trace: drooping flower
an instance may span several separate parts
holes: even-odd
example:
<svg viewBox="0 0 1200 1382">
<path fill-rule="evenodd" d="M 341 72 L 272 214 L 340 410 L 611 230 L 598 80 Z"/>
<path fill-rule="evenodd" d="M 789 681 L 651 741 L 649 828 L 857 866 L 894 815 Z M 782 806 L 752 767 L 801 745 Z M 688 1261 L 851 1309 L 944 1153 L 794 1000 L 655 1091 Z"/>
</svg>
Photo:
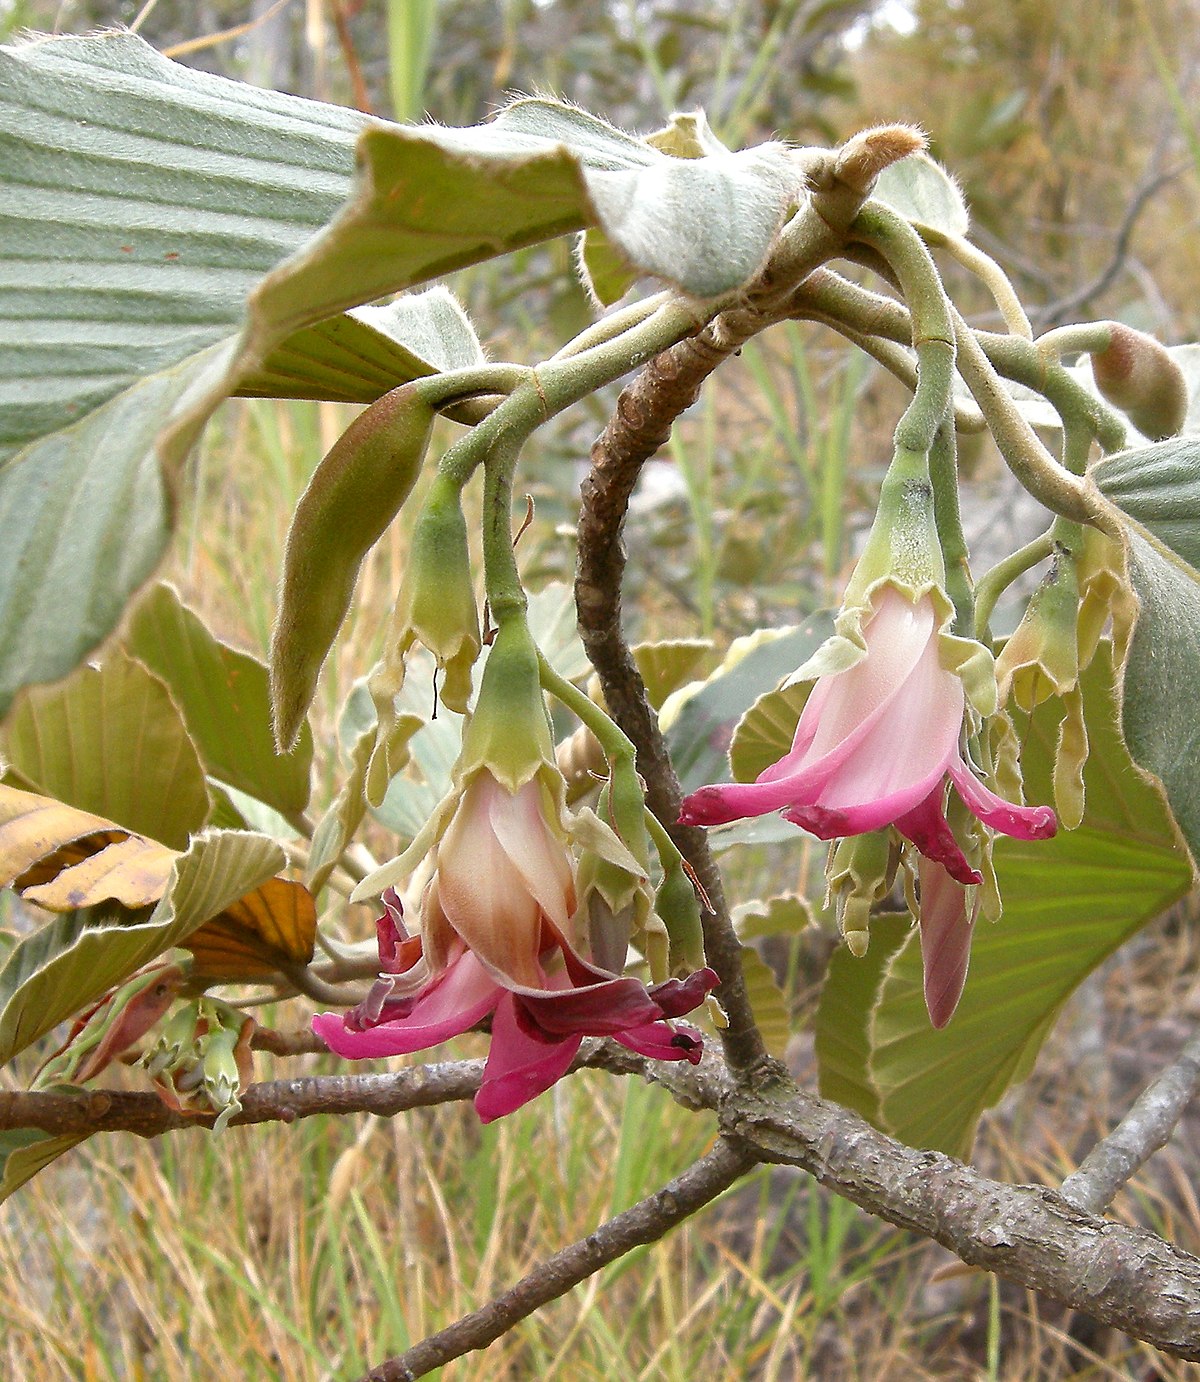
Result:
<svg viewBox="0 0 1200 1382">
<path fill-rule="evenodd" d="M 421 901 L 422 936 L 407 935 L 401 902 L 393 888 L 383 894 L 384 911 L 377 923 L 382 974 L 363 1003 L 346 1014 L 323 1013 L 313 1019 L 313 1028 L 335 1053 L 351 1058 L 394 1056 L 426 1049 L 465 1032 L 491 1015 L 491 1045 L 475 1106 L 483 1122 L 508 1114 L 547 1089 L 568 1070 L 585 1036 L 609 1036 L 649 1058 L 699 1061 L 703 1043 L 698 1031 L 669 1021 L 698 1006 L 717 981 L 710 969 L 652 986 L 594 966 L 576 953 L 553 918 L 571 898 L 570 864 L 564 853 L 547 868 L 552 851 L 541 852 L 536 835 L 528 853 L 520 837 L 508 834 L 519 853 L 510 855 L 502 843 L 509 828 L 528 825 L 529 801 L 506 800 L 504 789 L 491 781 L 464 810 L 487 814 L 487 822 L 477 819 L 439 850 L 438 868 Z M 462 856 L 458 851 L 479 843 L 489 828 L 495 832 L 485 853 Z"/>
<path fill-rule="evenodd" d="M 313 1028 L 336 1053 L 352 1058 L 406 1054 L 439 1044 L 491 1017 L 491 1044 L 476 1108 L 484 1122 L 509 1113 L 551 1086 L 570 1066 L 585 1036 L 610 1036 L 650 1058 L 700 1060 L 701 1034 L 670 1021 L 700 1005 L 718 980 L 708 968 L 652 985 L 623 974 L 630 922 L 606 903 L 635 902 L 646 890 L 645 870 L 612 830 L 588 811 L 567 818 L 537 674 L 537 654 L 523 623 L 503 623 L 490 652 L 477 707 L 466 730 L 454 788 L 405 853 L 362 882 L 354 898 L 382 895 L 384 910 L 376 925 L 382 974 L 364 1002 L 346 1014 L 326 1013 L 313 1018 Z M 427 858 L 434 868 L 420 898 L 420 935 L 409 936 L 395 885 Z M 629 877 L 628 888 L 600 887 L 594 856 Z M 594 864 L 577 878 L 576 849 Z"/>
<path fill-rule="evenodd" d="M 980 883 L 945 820 L 945 788 L 949 780 L 975 815 L 993 829 L 1023 839 L 1046 839 L 1056 831 L 1055 815 L 1048 807 L 1026 807 L 1007 802 L 987 788 L 964 758 L 960 745 L 967 705 L 962 677 L 942 663 L 940 619 L 931 593 L 916 598 L 885 581 L 875 586 L 861 624 L 862 651 L 857 660 L 818 677 L 801 716 L 790 751 L 751 783 L 704 786 L 684 800 L 681 821 L 689 825 L 713 825 L 776 811 L 822 840 L 854 835 L 893 825 L 961 883 Z"/>
</svg>

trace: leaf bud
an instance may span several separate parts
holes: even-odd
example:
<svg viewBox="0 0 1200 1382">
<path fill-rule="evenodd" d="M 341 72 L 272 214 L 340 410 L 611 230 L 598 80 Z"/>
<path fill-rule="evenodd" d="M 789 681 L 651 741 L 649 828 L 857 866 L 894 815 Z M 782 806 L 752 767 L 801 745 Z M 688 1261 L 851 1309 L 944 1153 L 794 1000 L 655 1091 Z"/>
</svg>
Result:
<svg viewBox="0 0 1200 1382">
<path fill-rule="evenodd" d="M 1106 400 L 1124 411 L 1137 430 L 1155 442 L 1176 435 L 1184 426 L 1189 402 L 1186 378 L 1165 347 L 1153 337 L 1119 323 L 1112 323 L 1108 349 L 1091 355 L 1092 370 L 1097 388 Z"/>
</svg>

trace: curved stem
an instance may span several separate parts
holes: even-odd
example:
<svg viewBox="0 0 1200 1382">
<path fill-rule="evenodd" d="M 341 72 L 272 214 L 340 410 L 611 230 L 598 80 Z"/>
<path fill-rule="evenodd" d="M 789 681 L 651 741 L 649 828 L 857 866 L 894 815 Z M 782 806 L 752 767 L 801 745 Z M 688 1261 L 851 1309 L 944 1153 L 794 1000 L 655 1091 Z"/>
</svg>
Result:
<svg viewBox="0 0 1200 1382">
<path fill-rule="evenodd" d="M 921 233 L 926 243 L 934 247 L 943 248 L 960 264 L 983 282 L 992 296 L 1010 333 L 1026 340 L 1032 340 L 1034 331 L 1010 280 L 994 259 L 964 237 L 923 229 Z"/>
<path fill-rule="evenodd" d="M 930 455 L 930 477 L 933 489 L 935 520 L 946 569 L 946 589 L 955 608 L 954 632 L 962 637 L 972 637 L 974 629 L 974 598 L 969 566 L 969 553 L 961 520 L 956 447 L 953 427 L 949 420 L 938 429 Z"/>
<path fill-rule="evenodd" d="M 928 454 L 941 424 L 952 408 L 952 388 L 957 345 L 951 307 L 929 251 L 909 222 L 879 203 L 869 202 L 861 209 L 850 230 L 853 237 L 877 250 L 893 272 L 911 313 L 912 343 L 917 354 L 917 385 L 912 402 L 894 431 L 896 447 Z"/>
<path fill-rule="evenodd" d="M 996 602 L 1003 591 L 1024 572 L 1051 556 L 1054 549 L 1054 529 L 1052 528 L 999 562 L 981 577 L 975 588 L 975 615 L 977 634 L 981 639 L 988 640 L 990 618 Z"/>
</svg>

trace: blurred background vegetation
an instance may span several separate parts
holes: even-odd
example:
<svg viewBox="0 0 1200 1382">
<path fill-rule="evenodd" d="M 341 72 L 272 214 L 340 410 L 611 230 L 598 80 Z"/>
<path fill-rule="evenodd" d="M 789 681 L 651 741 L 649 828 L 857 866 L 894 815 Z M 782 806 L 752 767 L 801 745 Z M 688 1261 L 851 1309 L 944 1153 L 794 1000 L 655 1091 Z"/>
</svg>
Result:
<svg viewBox="0 0 1200 1382">
<path fill-rule="evenodd" d="M 1117 316 L 1172 343 L 1200 338 L 1200 103 L 1200 6 L 1184 0 L 316 0 L 0 0 L 0 38 L 128 25 L 180 62 L 392 118 L 472 124 L 514 92 L 554 92 L 639 133 L 656 129 L 673 110 L 704 108 L 717 134 L 734 147 L 773 137 L 826 145 L 880 119 L 917 121 L 963 184 L 974 213 L 974 236 L 1010 272 L 1038 328 L 1095 316 Z M 350 1378 L 506 1286 L 535 1261 L 660 1184 L 704 1148 L 714 1129 L 650 1090 L 585 1072 L 498 1126 L 481 1128 L 469 1109 L 428 1110 L 391 1123 L 359 1118 L 170 1138 L 152 1147 L 114 1136 L 52 1166 L 0 1210 L 0 1371 L 15 1378 Z M 792 1173 L 764 1172 L 662 1246 L 634 1255 L 445 1376 L 460 1379 L 870 1379 L 1187 1378 L 1199 1372 L 955 1265 L 941 1251 L 874 1223 Z M 640 636 L 706 635 L 721 652 L 739 633 L 793 623 L 835 600 L 888 454 L 900 389 L 820 329 L 792 324 L 754 342 L 719 374 L 647 474 L 630 518 L 630 615 Z M 1196 943 L 1178 916 L 1166 918 L 1105 967 L 1074 1000 L 1032 1078 L 986 1119 L 975 1158 L 988 1172 L 1019 1180 L 1061 1177 L 1200 1014 Z M 313 466 L 353 415 L 342 406 L 246 401 L 227 406 L 200 447 L 169 575 L 224 638 L 265 651 L 287 518 Z M 495 357 L 527 361 L 549 354 L 591 316 L 564 242 L 469 270 L 453 281 Z M 544 429 L 521 476 L 539 506 L 521 553 L 531 578 L 570 580 L 572 515 L 587 450 L 614 399 L 610 392 Z M 373 556 L 317 707 L 321 807 L 338 784 L 337 715 L 351 684 L 372 662 L 407 547 L 403 518 Z M 1193 1251 L 1200 1247 L 1197 1171 L 1184 1131 L 1117 1206 Z M 989 448 L 967 445 L 968 523 L 979 550 L 1020 539 L 1028 514 Z M 811 1079 L 807 1020 L 832 940 L 818 928 L 766 947 L 797 1026 L 788 1060 Z M 813 882 L 807 854 L 741 851 L 731 864 L 739 897 Z M 977 324 L 993 325 L 985 303 L 947 268 L 949 283 Z M 273 1012 L 280 1027 L 304 1022 L 298 1004 Z M 334 1068 L 317 1058 L 281 1070 Z"/>
</svg>

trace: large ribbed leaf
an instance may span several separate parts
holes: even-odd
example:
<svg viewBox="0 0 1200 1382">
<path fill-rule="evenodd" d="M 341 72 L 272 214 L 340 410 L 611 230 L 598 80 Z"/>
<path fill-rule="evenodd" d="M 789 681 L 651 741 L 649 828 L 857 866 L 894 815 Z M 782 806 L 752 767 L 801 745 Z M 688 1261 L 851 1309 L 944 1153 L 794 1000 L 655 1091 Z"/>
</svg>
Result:
<svg viewBox="0 0 1200 1382">
<path fill-rule="evenodd" d="M 19 784 L 177 849 L 185 849 L 190 835 L 204 826 L 210 809 L 203 768 L 178 710 L 164 682 L 138 662 L 113 649 L 101 667 L 83 667 L 56 686 L 29 688 L 20 698 L 0 738 L 0 752 Z"/>
<path fill-rule="evenodd" d="M 916 931 L 879 967 L 856 973 L 858 963 L 847 956 L 831 967 L 818 1016 L 818 1051 L 822 1056 L 822 1087 L 909 1144 L 966 1155 L 982 1111 L 996 1102 L 1014 1080 L 1025 1077 L 1065 1000 L 1091 971 L 1137 930 L 1188 891 L 1192 870 L 1160 793 L 1138 774 L 1116 730 L 1111 665 L 1105 645 L 1083 684 L 1091 751 L 1086 770 L 1087 807 L 1082 827 L 1041 843 L 999 839 L 994 856 L 1005 908 L 998 923 L 976 925 L 966 986 L 954 1019 L 941 1031 L 931 1027 L 923 999 L 920 947 Z M 1030 800 L 1048 800 L 1060 712 L 1052 701 L 1036 713 L 1023 754 Z M 888 952 L 896 938 L 889 922 L 883 937 Z"/>
<path fill-rule="evenodd" d="M 454 269 L 595 223 L 631 262 L 706 297 L 733 289 L 760 264 L 799 185 L 790 156 L 779 145 L 697 160 L 675 160 L 591 117 L 547 101 L 519 102 L 486 125 L 465 130 L 382 125 L 350 112 L 261 91 L 170 64 L 132 35 L 36 42 L 0 52 L 0 320 L 0 454 L 11 458 L 0 474 L 0 714 L 20 685 L 61 677 L 104 637 L 162 554 L 170 524 L 169 481 L 217 403 L 234 392 L 365 400 L 437 363 L 418 353 L 429 334 L 385 318 L 340 313 Z"/>
</svg>

